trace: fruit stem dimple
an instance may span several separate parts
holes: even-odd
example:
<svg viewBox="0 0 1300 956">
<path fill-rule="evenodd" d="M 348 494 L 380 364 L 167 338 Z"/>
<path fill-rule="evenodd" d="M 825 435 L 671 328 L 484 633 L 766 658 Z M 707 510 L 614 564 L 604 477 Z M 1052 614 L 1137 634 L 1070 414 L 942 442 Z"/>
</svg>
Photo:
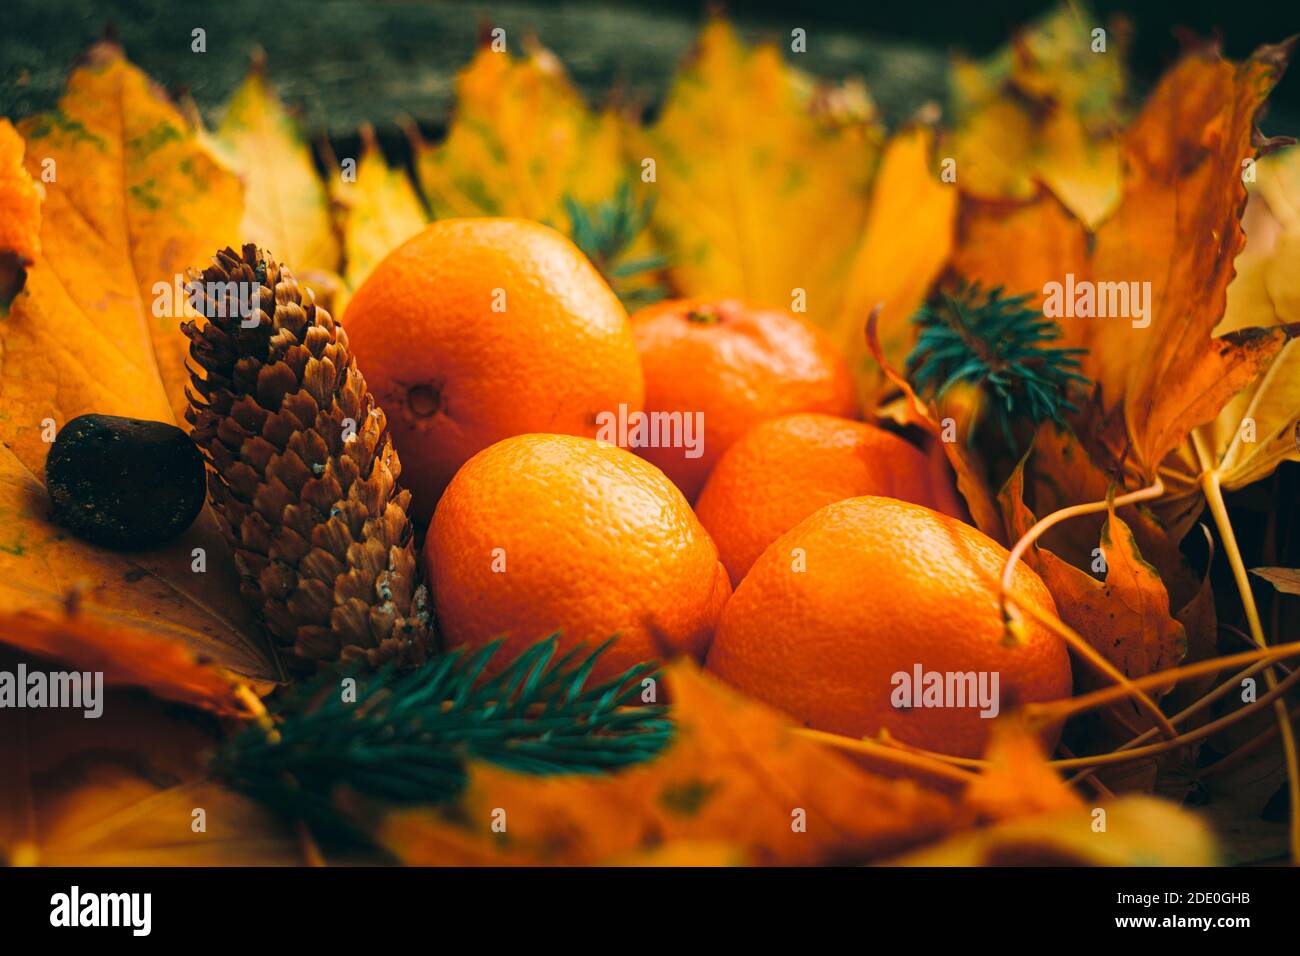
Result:
<svg viewBox="0 0 1300 956">
<path fill-rule="evenodd" d="M 702 325 L 715 325 L 721 323 L 721 317 L 717 311 L 711 308 L 699 308 L 697 309 L 692 309 L 688 312 L 686 317 L 689 322 Z"/>
<path fill-rule="evenodd" d="M 410 412 L 417 418 L 426 418 L 431 417 L 439 412 L 442 406 L 441 391 L 430 383 L 423 383 L 411 387 L 407 392 L 406 403 Z"/>
</svg>

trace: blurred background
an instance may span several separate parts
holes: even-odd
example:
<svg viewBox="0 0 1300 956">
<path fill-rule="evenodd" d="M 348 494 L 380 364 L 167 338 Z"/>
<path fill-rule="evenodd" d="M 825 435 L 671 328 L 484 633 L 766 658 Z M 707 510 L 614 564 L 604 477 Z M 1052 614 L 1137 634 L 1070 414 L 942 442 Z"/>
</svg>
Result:
<svg viewBox="0 0 1300 956">
<path fill-rule="evenodd" d="M 434 0 L 177 0 L 6 0 L 0 41 L 0 115 L 19 116 L 53 106 L 72 60 L 109 27 L 120 37 L 130 58 L 171 91 L 188 90 L 210 122 L 247 69 L 249 50 L 265 48 L 271 77 L 284 99 L 299 108 L 309 129 L 346 143 L 363 121 L 374 122 L 386 144 L 398 145 L 394 119 L 407 113 L 436 136 L 451 110 L 454 73 L 469 61 L 484 25 L 503 26 L 513 42 L 531 34 L 555 52 L 592 102 L 601 103 L 612 91 L 652 112 L 664 94 L 675 63 L 689 50 L 700 24 L 710 8 L 728 12 L 748 38 L 776 37 L 787 47 L 791 28 L 808 31 L 808 53 L 796 58 L 805 71 L 829 77 L 862 76 L 890 124 L 899 122 L 928 100 L 946 101 L 946 63 L 953 50 L 983 56 L 1003 45 L 1017 27 L 1055 5 L 1049 0 L 1014 0 L 993 5 L 970 2 L 880 3 L 825 0 L 756 0 L 708 6 L 698 0 L 657 0 L 653 3 L 597 2 L 438 2 Z M 1138 85 L 1150 84 L 1177 55 L 1179 27 L 1203 36 L 1221 35 L 1228 55 L 1241 58 L 1261 43 L 1275 43 L 1300 30 L 1300 4 L 1185 0 L 1093 0 L 1090 15 L 1112 29 L 1120 16 L 1133 25 L 1131 63 Z M 1271 134 L 1300 132 L 1300 78 L 1294 69 L 1275 92 L 1265 130 Z M 191 31 L 199 26 L 207 31 L 207 53 L 191 53 Z"/>
</svg>

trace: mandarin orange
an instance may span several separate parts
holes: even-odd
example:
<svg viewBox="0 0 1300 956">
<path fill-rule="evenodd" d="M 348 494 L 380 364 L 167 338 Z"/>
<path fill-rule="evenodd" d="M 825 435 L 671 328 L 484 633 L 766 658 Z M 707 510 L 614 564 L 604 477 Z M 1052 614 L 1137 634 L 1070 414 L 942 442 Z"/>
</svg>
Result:
<svg viewBox="0 0 1300 956">
<path fill-rule="evenodd" d="M 388 419 L 403 466 L 402 483 L 412 490 L 412 518 L 424 523 L 456 470 L 474 453 L 503 438 L 533 431 L 595 436 L 600 413 L 642 406 L 643 384 L 639 359 L 621 303 L 586 257 L 564 236 L 543 224 L 519 219 L 466 218 L 438 220 L 383 258 L 351 298 L 343 322 L 360 368 Z"/>
<path fill-rule="evenodd" d="M 532 433 L 503 440 L 478 453 L 459 470 L 439 502 L 425 544 L 426 565 L 441 632 L 448 646 L 478 646 L 498 636 L 507 640 L 493 661 L 499 667 L 537 640 L 560 629 L 565 650 L 584 642 L 591 648 L 617 634 L 620 640 L 599 660 L 594 676 L 608 678 L 641 661 L 683 654 L 703 657 L 731 588 L 715 547 L 678 489 L 659 470 L 627 451 L 588 438 Z"/>
<path fill-rule="evenodd" d="M 981 711 L 1009 712 L 1015 705 L 1064 697 L 1071 693 L 1071 666 L 1064 643 L 1051 631 L 1027 618 L 1016 642 L 1007 641 L 996 594 L 1007 551 L 972 526 L 919 505 L 868 495 L 825 505 L 770 545 L 757 560 L 726 606 L 707 660 L 707 667 L 743 691 L 782 710 L 811 727 L 853 737 L 873 737 L 884 729 L 903 743 L 967 758 L 982 755 L 991 723 Z M 1022 563 L 1015 570 L 1012 591 L 1016 599 L 1055 616 L 1054 601 L 1040 578 Z M 933 707 L 916 695 L 931 677 L 939 674 L 944 692 Z M 976 702 L 981 687 L 989 691 L 985 709 Z"/>
<path fill-rule="evenodd" d="M 734 586 L 738 584 L 764 549 L 774 540 L 824 505 L 851 497 L 874 495 L 898 498 L 961 517 L 962 511 L 949 477 L 942 467 L 898 435 L 867 423 L 818 413 L 799 413 L 758 423 L 727 449 L 710 474 L 696 503 L 696 513 L 717 544 Z"/>
<path fill-rule="evenodd" d="M 686 299 L 658 303 L 637 312 L 631 320 L 645 375 L 647 413 L 675 413 L 702 421 L 704 440 L 699 450 L 677 446 L 637 448 L 637 452 L 662 469 L 693 502 L 715 462 L 736 439 L 757 422 L 793 412 L 815 411 L 852 417 L 855 409 L 855 390 L 846 364 L 824 334 L 786 311 L 729 300 Z"/>
</svg>

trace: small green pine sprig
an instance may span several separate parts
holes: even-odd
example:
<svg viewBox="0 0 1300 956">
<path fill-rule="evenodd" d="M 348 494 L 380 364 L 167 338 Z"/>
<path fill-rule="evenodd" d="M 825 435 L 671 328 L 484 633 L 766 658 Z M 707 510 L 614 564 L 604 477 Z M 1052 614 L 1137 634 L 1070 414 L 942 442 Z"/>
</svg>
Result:
<svg viewBox="0 0 1300 956">
<path fill-rule="evenodd" d="M 666 292 L 660 285 L 628 286 L 623 280 L 664 268 L 667 259 L 657 254 L 634 259 L 621 258 L 648 225 L 654 208 L 654 197 L 638 204 L 629 181 L 623 180 L 611 198 L 585 207 L 570 196 L 565 196 L 563 201 L 570 223 L 572 239 L 616 289 L 625 306 L 631 309 L 657 301 L 665 296 Z"/>
<path fill-rule="evenodd" d="M 1011 449 L 1017 448 L 1012 429 L 1016 422 L 1026 420 L 1036 426 L 1047 419 L 1064 426 L 1064 413 L 1079 411 L 1070 399 L 1071 389 L 1087 387 L 1089 380 L 1077 372 L 1084 349 L 1047 346 L 1061 336 L 1060 326 L 1025 304 L 1033 297 L 1031 293 L 1004 298 L 1002 286 L 986 292 L 979 286 L 962 282 L 950 293 L 941 293 L 912 318 L 920 330 L 917 342 L 907 360 L 907 374 L 917 392 L 939 401 L 954 386 L 964 383 L 980 387 L 987 395 L 1003 436 Z"/>
<path fill-rule="evenodd" d="M 576 650 L 556 659 L 559 636 L 552 636 L 522 653 L 497 676 L 481 679 L 487 664 L 500 645 L 499 640 L 473 652 L 458 650 L 437 656 L 415 670 L 355 674 L 355 701 L 344 700 L 340 674 L 327 674 L 294 689 L 279 707 L 274 731 L 250 725 L 216 752 L 211 767 L 214 776 L 278 812 L 301 818 L 326 833 L 357 835 L 336 810 L 331 797 L 340 785 L 376 800 L 406 804 L 439 804 L 454 799 L 466 785 L 466 761 L 481 760 L 527 774 L 600 773 L 635 764 L 657 755 L 672 739 L 673 727 L 664 705 L 638 705 L 643 680 L 656 672 L 655 663 L 638 664 L 614 680 L 587 687 L 592 667 L 612 641 L 587 654 Z"/>
</svg>

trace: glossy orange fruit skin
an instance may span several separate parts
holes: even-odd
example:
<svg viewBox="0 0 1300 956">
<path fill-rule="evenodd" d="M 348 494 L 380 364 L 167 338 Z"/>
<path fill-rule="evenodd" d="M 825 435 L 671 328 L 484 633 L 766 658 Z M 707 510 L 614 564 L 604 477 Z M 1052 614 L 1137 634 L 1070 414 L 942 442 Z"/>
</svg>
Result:
<svg viewBox="0 0 1300 956">
<path fill-rule="evenodd" d="M 532 434 L 502 440 L 477 454 L 456 474 L 439 503 L 425 543 L 425 559 L 441 632 L 448 646 L 477 646 L 502 635 L 508 640 L 493 660 L 497 668 L 536 641 L 560 629 L 565 649 L 585 641 L 591 649 L 617 633 L 621 638 L 598 662 L 595 677 L 612 677 L 641 661 L 683 654 L 703 657 L 732 588 L 715 546 L 679 491 L 660 471 L 629 452 L 594 440 L 572 436 Z"/>
<path fill-rule="evenodd" d="M 565 237 L 547 226 L 521 219 L 465 218 L 438 220 L 398 248 L 378 264 L 351 299 L 343 321 L 360 368 L 387 417 L 403 467 L 402 484 L 413 491 L 412 516 L 422 525 L 431 514 L 438 497 L 459 467 L 481 448 L 518 433 L 545 432 L 595 436 L 599 413 L 641 408 L 644 393 L 640 364 L 624 308 L 586 257 Z"/>
<path fill-rule="evenodd" d="M 1026 618 L 1022 642 L 1005 644 L 996 588 L 1008 551 L 973 527 L 927 508 L 890 498 L 863 496 L 826 505 L 767 547 L 728 602 L 707 659 L 707 667 L 741 690 L 784 711 L 808 726 L 853 737 L 874 736 L 884 729 L 906 744 L 972 758 L 983 754 L 992 720 L 979 717 L 979 708 L 895 708 L 891 702 L 895 672 L 913 673 L 914 664 L 935 672 L 999 672 L 1001 715 L 1021 703 L 1062 698 L 1071 693 L 1071 672 L 1067 649 L 1056 635 Z M 1055 616 L 1056 610 L 1047 588 L 1032 570 L 1019 564 L 1012 584 L 1015 597 Z M 801 549 L 806 570 L 792 570 L 796 549 Z"/>
<path fill-rule="evenodd" d="M 683 448 L 637 448 L 637 452 L 663 470 L 693 502 L 713 465 L 733 442 L 759 421 L 798 411 L 816 411 L 851 417 L 856 407 L 854 388 L 847 366 L 827 337 L 797 317 L 779 309 L 759 307 L 735 300 L 681 299 L 658 303 L 633 314 L 632 325 L 645 376 L 647 412 L 703 413 L 704 436 L 703 455 L 688 459 Z"/>
<path fill-rule="evenodd" d="M 735 586 L 769 544 L 822 506 L 851 497 L 874 495 L 901 499 L 959 516 L 959 506 L 948 475 L 914 446 L 895 434 L 867 423 L 819 413 L 799 413 L 758 423 L 730 446 L 714 466 L 695 505 L 696 513 L 715 541 Z"/>
</svg>

